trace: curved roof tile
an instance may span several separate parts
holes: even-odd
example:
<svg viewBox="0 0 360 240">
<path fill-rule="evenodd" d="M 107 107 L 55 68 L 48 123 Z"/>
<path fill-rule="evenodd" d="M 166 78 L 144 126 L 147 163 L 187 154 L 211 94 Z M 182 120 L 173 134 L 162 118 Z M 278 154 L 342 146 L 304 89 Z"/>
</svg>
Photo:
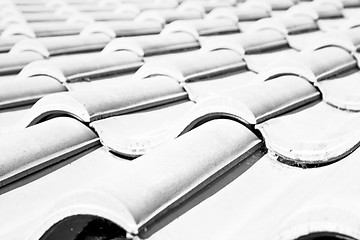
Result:
<svg viewBox="0 0 360 240">
<path fill-rule="evenodd" d="M 191 35 L 187 33 L 183 33 L 179 32 L 179 33 L 142 36 L 130 38 L 118 38 L 113 40 L 104 48 L 103 52 L 110 52 L 122 50 L 127 50 L 133 52 L 142 57 L 157 54 L 162 54 L 170 52 L 181 51 L 189 49 L 195 49 L 200 47 L 198 40 Z"/>
<path fill-rule="evenodd" d="M 164 77 L 158 77 L 150 79 L 134 81 L 129 84 L 124 84 L 91 91 L 74 91 L 49 95 L 38 101 L 32 108 L 28 118 L 25 124 L 26 126 L 33 125 L 47 118 L 52 115 L 68 115 L 73 116 L 84 122 L 90 122 L 108 117 L 135 111 L 181 100 L 187 99 L 188 95 L 182 87 L 175 80 Z M 136 88 L 136 92 L 131 91 Z M 95 97 L 98 101 L 93 101 Z"/>
<path fill-rule="evenodd" d="M 186 82 L 226 73 L 246 68 L 246 64 L 243 60 L 242 56 L 237 52 L 226 49 L 220 49 L 220 50 L 196 52 L 190 54 L 192 56 L 176 56 L 167 61 L 153 61 L 145 64 L 135 73 L 135 77 L 140 79 L 149 77 L 155 75 L 163 75 L 172 77 L 180 82 Z"/>
<path fill-rule="evenodd" d="M 49 60 L 36 61 L 29 64 L 19 73 L 19 77 L 23 79 L 39 75 L 49 76 L 63 83 L 70 82 L 81 81 L 99 78 L 106 76 L 121 74 L 133 71 L 139 68 L 143 63 L 141 58 L 132 52 L 126 51 L 115 51 L 117 52 L 105 53 L 93 53 L 85 55 L 78 55 L 48 59 Z"/>
<path fill-rule="evenodd" d="M 57 118 L 40 124 L 36 126 L 19 131 L 15 134 L 12 133 L 1 138 L 0 143 L 0 148 L 3 156 L 0 162 L 1 167 L 0 176 L 0 183 L 1 187 L 23 177 L 57 162 L 58 162 L 98 144 L 97 136 L 88 128 L 76 120 L 69 118 Z"/>
<path fill-rule="evenodd" d="M 323 165 L 340 159 L 347 155 L 359 146 L 359 132 L 353 129 L 358 129 L 359 118 L 359 114 L 339 110 L 323 102 L 320 102 L 301 111 L 292 113 L 276 118 L 270 120 L 257 126 L 261 132 L 269 149 L 281 157 L 283 161 L 293 165 L 303 165 L 308 166 L 315 165 Z"/>
</svg>

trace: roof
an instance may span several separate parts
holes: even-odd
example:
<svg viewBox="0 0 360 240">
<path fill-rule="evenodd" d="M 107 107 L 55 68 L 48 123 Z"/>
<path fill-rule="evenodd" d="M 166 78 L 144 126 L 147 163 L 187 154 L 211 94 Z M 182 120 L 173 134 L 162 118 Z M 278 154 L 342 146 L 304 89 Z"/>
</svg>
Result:
<svg viewBox="0 0 360 240">
<path fill-rule="evenodd" d="M 0 0 L 0 239 L 22 239 L 152 239 L 253 239 L 313 239 L 331 237 L 338 239 L 360 239 L 360 200 L 358 175 L 360 98 L 359 94 L 360 0 L 317 0 L 311 1 L 273 0 L 196 0 L 151 1 L 125 0 Z"/>
</svg>

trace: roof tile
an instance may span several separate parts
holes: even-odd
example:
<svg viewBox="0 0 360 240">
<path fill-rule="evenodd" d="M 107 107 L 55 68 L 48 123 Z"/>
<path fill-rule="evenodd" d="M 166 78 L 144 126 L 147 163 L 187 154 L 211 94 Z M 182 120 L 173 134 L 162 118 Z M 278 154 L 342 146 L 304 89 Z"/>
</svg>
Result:
<svg viewBox="0 0 360 240">
<path fill-rule="evenodd" d="M 135 73 L 135 77 L 140 79 L 155 75 L 163 75 L 172 77 L 181 82 L 186 82 L 209 77 L 226 73 L 230 71 L 238 71 L 247 67 L 240 54 L 234 51 L 225 49 L 220 49 L 220 50 L 196 52 L 191 53 L 191 59 L 186 56 L 175 56 L 166 62 L 154 61 L 146 63 Z"/>
<path fill-rule="evenodd" d="M 104 52 L 109 52 L 123 50 L 127 50 L 133 52 L 142 57 L 157 54 L 162 54 L 170 52 L 181 51 L 192 49 L 195 49 L 200 47 L 198 40 L 191 35 L 187 33 L 177 32 L 179 33 L 166 33 L 159 35 L 155 35 L 143 36 L 128 38 L 118 38 L 113 40 L 105 47 Z"/>
<path fill-rule="evenodd" d="M 66 21 L 68 18 L 69 17 L 61 14 L 55 14 L 52 12 L 46 12 L 44 13 L 29 13 L 23 14 L 24 17 L 28 23 L 35 22 L 53 22 L 60 21 L 58 22 Z"/>
<path fill-rule="evenodd" d="M 203 15 L 201 11 L 193 10 L 186 11 L 179 9 L 167 9 L 163 10 L 147 10 L 140 13 L 137 17 L 137 19 L 147 20 L 149 21 L 153 20 L 158 21 L 165 24 L 170 23 L 177 20 L 202 19 Z"/>
<path fill-rule="evenodd" d="M 38 23 L 34 22 L 36 23 L 29 23 L 29 27 L 35 32 L 36 37 L 47 37 L 58 36 L 75 35 L 79 34 L 85 26 L 85 24 L 79 23 L 57 22 L 42 22 Z"/>
<path fill-rule="evenodd" d="M 216 120 L 204 124 L 183 136 L 167 143 L 152 151 L 128 165 L 124 165 L 122 170 L 114 176 L 108 176 L 109 180 L 106 185 L 100 183 L 93 187 L 101 192 L 107 192 L 118 199 L 118 200 L 131 214 L 128 218 L 121 222 L 121 226 L 129 232 L 135 234 L 141 231 L 146 231 L 146 225 L 158 218 L 164 215 L 173 207 L 185 201 L 191 196 L 223 174 L 261 147 L 261 142 L 258 138 L 242 125 L 230 120 Z M 173 155 L 172 160 L 168 162 L 169 150 Z M 218 151 L 221 146 L 226 147 L 226 151 Z M 195 146 L 191 143 L 200 142 Z M 133 184 L 128 184 L 129 179 Z M 219 131 L 219 129 L 224 129 L 224 131 Z"/>
<path fill-rule="evenodd" d="M 65 93 L 53 94 L 43 98 L 34 105 L 28 120 L 26 121 L 26 125 L 33 125 L 52 115 L 63 114 L 73 116 L 84 122 L 90 122 L 108 117 L 136 111 L 164 104 L 186 99 L 189 97 L 181 86 L 175 80 L 164 77 L 157 77 L 155 78 L 135 81 L 125 84 L 120 84 L 117 86 L 105 87 L 99 91 L 99 89 L 91 91 L 73 91 Z M 130 90 L 136 88 L 136 94 Z M 92 101 L 95 97 L 99 101 Z"/>
<path fill-rule="evenodd" d="M 344 7 L 345 8 L 360 7 L 360 1 L 358 0 L 342 0 L 342 3 Z"/>
<path fill-rule="evenodd" d="M 149 22 L 143 21 L 110 21 L 106 22 L 90 24 L 82 30 L 82 34 L 104 33 L 114 38 L 116 37 L 133 36 L 141 35 L 156 34 L 160 33 L 162 29 L 162 24 L 158 22 L 154 21 L 147 21 Z"/>
<path fill-rule="evenodd" d="M 0 147 L 4 148 L 6 159 L 0 161 L 4 166 L 0 179 L 0 239 L 63 239 L 81 232 L 78 237 L 130 238 L 174 239 L 182 237 L 185 228 L 190 239 L 234 239 L 298 238 L 315 230 L 332 230 L 341 235 L 359 236 L 356 226 L 360 219 L 356 214 L 358 193 L 354 169 L 359 144 L 357 128 L 360 106 L 357 94 L 359 62 L 359 29 L 360 21 L 356 19 L 358 0 L 274 0 L 269 1 L 237 0 L 192 1 L 188 0 L 50 0 L 2 0 L 0 4 L 0 51 L 4 52 L 3 68 L 15 66 L 17 72 L 26 64 L 20 74 L 14 71 L 4 71 L 0 79 Z M 107 237 L 104 229 L 90 226 L 96 223 L 110 223 L 119 230 Z M 328 223 L 344 223 L 349 228 L 330 228 Z M 37 53 L 40 60 L 25 56 Z M 352 175 L 340 175 L 339 168 Z"/>
<path fill-rule="evenodd" d="M 3 38 L 3 37 L 7 38 L 11 38 L 17 36 L 22 36 L 30 38 L 35 38 L 36 36 L 36 35 L 32 29 L 31 28 L 31 27 L 22 23 L 17 23 L 13 24 L 10 24 L 7 26 L 5 28 L 1 33 L 0 37 Z"/>
<path fill-rule="evenodd" d="M 359 88 L 357 78 L 358 80 L 358 73 L 356 68 L 354 71 L 347 72 L 326 80 L 317 82 L 317 86 L 320 90 L 322 94 L 324 101 L 338 108 L 353 111 L 360 111 L 359 98 L 357 91 Z"/>
<path fill-rule="evenodd" d="M 120 74 L 135 70 L 143 64 L 142 59 L 132 52 L 126 51 L 115 51 L 117 52 L 105 53 L 94 53 L 83 55 L 76 55 L 65 57 L 59 57 L 46 60 L 36 61 L 29 64 L 23 69 L 19 75 L 19 77 L 25 79 L 37 75 L 43 75 L 50 76 L 62 83 L 68 82 L 81 81 L 99 78 L 106 76 Z M 81 63 L 76 65 L 73 63 Z"/>
<path fill-rule="evenodd" d="M 11 50 L 13 52 L 33 51 L 39 53 L 47 58 L 54 55 L 74 53 L 81 52 L 87 52 L 99 50 L 102 50 L 111 39 L 107 36 L 102 34 L 95 34 L 93 35 L 76 35 L 56 37 L 51 37 L 36 39 L 25 39 L 15 44 Z"/>
<path fill-rule="evenodd" d="M 25 66 L 31 62 L 38 60 L 43 59 L 43 56 L 39 54 L 34 52 L 26 51 L 27 52 L 14 53 L 10 53 L 0 54 L 0 73 L 1 75 L 17 73 L 21 71 L 23 68 Z"/>
<path fill-rule="evenodd" d="M 220 237 L 231 239 L 235 239 L 240 236 L 245 239 L 266 239 L 271 238 L 302 239 L 322 236 L 328 238 L 333 236 L 320 233 L 325 229 L 334 232 L 338 238 L 343 235 L 358 238 L 360 234 L 356 227 L 359 218 L 352 209 L 357 205 L 357 185 L 354 181 L 358 173 L 357 169 L 360 150 L 356 150 L 342 161 L 321 168 L 303 169 L 285 166 L 267 154 L 258 161 L 247 163 L 252 166 L 245 171 L 242 164 L 228 179 L 229 184 L 218 186 L 221 190 L 164 227 L 148 239 L 170 239 L 179 240 L 183 238 L 182 233 L 191 230 L 191 239 L 203 238 L 210 239 L 216 239 Z M 355 229 L 351 234 L 347 229 Z M 260 226 L 262 231 L 257 231 Z"/>
<path fill-rule="evenodd" d="M 94 20 L 95 21 L 100 21 L 98 22 L 105 21 L 127 21 L 134 20 L 136 16 L 137 15 L 132 12 L 126 12 L 119 14 L 121 13 L 114 12 L 110 12 L 106 11 L 102 12 L 98 11 L 100 12 L 87 12 L 85 16 L 87 16 Z"/>
<path fill-rule="evenodd" d="M 32 104 L 34 103 L 42 97 L 48 94 L 57 92 L 66 91 L 66 89 L 64 86 L 54 79 L 46 76 L 35 76 L 28 79 L 23 80 L 17 78 L 1 79 L 0 84 L 0 109 Z"/>
<path fill-rule="evenodd" d="M 76 120 L 69 118 L 57 118 L 40 124 L 34 127 L 18 131 L 17 134 L 10 134 L 2 137 L 0 143 L 0 147 L 2 155 L 0 178 L 0 185 L 3 186 L 24 176 L 69 157 L 78 153 L 98 143 L 96 135 Z M 19 151 L 19 145 L 25 147 Z"/>
<path fill-rule="evenodd" d="M 253 21 L 272 16 L 270 14 L 271 10 L 269 10 L 265 7 L 257 6 L 254 3 L 253 5 L 249 4 L 242 4 L 237 7 L 229 7 L 217 8 L 211 11 L 207 16 L 212 18 L 215 19 L 226 18 L 235 19 L 240 22 L 245 21 Z"/>
<path fill-rule="evenodd" d="M 264 2 L 270 5 L 272 10 L 278 10 L 276 11 L 286 10 L 295 5 L 296 1 L 292 0 L 268 0 L 266 1 L 262 0 L 259 2 Z M 256 0 L 250 0 L 253 1 L 258 1 Z"/>
<path fill-rule="evenodd" d="M 193 111 L 195 104 L 193 101 L 184 100 L 166 104 L 141 111 L 137 111 L 92 122 L 91 125 L 98 134 L 104 146 L 111 152 L 117 155 L 132 159 L 145 154 L 151 150 L 156 148 L 170 140 L 177 138 L 180 135 L 188 131 L 192 128 L 192 121 L 199 122 L 198 116 Z"/>
<path fill-rule="evenodd" d="M 237 22 L 228 19 L 224 19 L 212 20 L 214 19 L 209 19 L 193 20 L 181 20 L 175 21 L 167 25 L 164 31 L 167 32 L 189 32 L 199 36 L 218 34 L 222 34 L 238 32 L 240 31 Z"/>
<path fill-rule="evenodd" d="M 15 36 L 11 37 L 0 37 L 0 53 L 4 53 L 10 51 L 11 48 L 18 42 L 24 39 L 26 37 L 20 36 Z"/>
<path fill-rule="evenodd" d="M 262 83 L 252 85 L 248 87 L 242 88 L 224 93 L 225 96 L 231 97 L 243 103 L 249 112 L 249 117 L 244 116 L 244 120 L 251 124 L 258 124 L 269 119 L 277 116 L 292 109 L 298 108 L 303 105 L 320 99 L 320 92 L 306 80 L 293 75 L 283 75 L 285 76 L 278 77 Z"/>
<path fill-rule="evenodd" d="M 212 95 L 220 95 L 227 91 L 234 89 L 241 88 L 250 85 L 258 83 L 262 80 L 256 77 L 256 73 L 245 69 L 238 71 L 223 75 L 214 76 L 203 80 L 188 82 L 186 85 L 186 87 L 192 97 L 192 98 L 199 99 L 211 96 Z"/>
<path fill-rule="evenodd" d="M 257 126 L 265 139 L 266 144 L 269 149 L 277 154 L 283 161 L 292 165 L 305 166 L 324 165 L 342 158 L 352 152 L 358 145 L 358 132 L 353 130 L 357 128 L 359 114 L 339 110 L 323 102 L 320 102 L 301 111 L 296 112 L 276 118 L 270 120 Z"/>
<path fill-rule="evenodd" d="M 300 75 L 304 77 L 311 82 L 315 82 L 324 79 L 329 78 L 340 73 L 356 68 L 357 64 L 356 60 L 351 53 L 344 49 L 339 47 L 330 46 L 328 47 L 321 48 L 315 51 L 303 51 L 301 54 L 295 55 L 290 59 L 285 58 L 274 63 L 275 64 L 271 64 L 266 68 L 269 70 L 262 73 L 265 79 L 269 78 L 273 76 L 292 73 L 293 74 Z M 324 59 L 328 59 L 330 61 L 321 61 Z M 335 54 L 336 58 L 332 58 Z"/>
<path fill-rule="evenodd" d="M 283 47 L 281 48 L 277 48 L 262 52 L 256 52 L 251 54 L 245 55 L 244 59 L 249 69 L 257 73 L 266 71 L 273 62 L 279 61 L 279 59 L 292 59 L 298 52 L 295 50 L 288 47 Z"/>
<path fill-rule="evenodd" d="M 208 13 L 217 8 L 222 7 L 229 7 L 233 5 L 234 4 L 230 1 L 184 1 L 180 6 L 180 8 L 188 10 L 189 9 L 203 9 L 205 13 Z"/>
</svg>

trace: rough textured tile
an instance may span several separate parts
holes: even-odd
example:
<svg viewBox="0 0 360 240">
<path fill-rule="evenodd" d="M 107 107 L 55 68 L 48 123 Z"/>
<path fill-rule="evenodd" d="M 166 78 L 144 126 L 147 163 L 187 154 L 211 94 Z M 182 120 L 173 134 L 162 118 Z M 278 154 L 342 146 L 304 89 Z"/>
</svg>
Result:
<svg viewBox="0 0 360 240">
<path fill-rule="evenodd" d="M 135 78 L 145 78 L 152 75 L 161 75 L 170 76 L 181 82 L 192 81 L 203 78 L 218 75 L 232 71 L 240 70 L 245 68 L 245 62 L 243 62 L 242 56 L 238 53 L 234 51 L 225 49 L 218 49 L 220 50 L 197 52 L 194 53 L 180 56 L 175 56 L 167 61 L 160 61 L 158 62 L 154 61 L 147 63 L 135 73 Z"/>
<path fill-rule="evenodd" d="M 109 22 L 95 23 L 87 26 L 83 29 L 82 34 L 86 34 L 103 33 L 108 35 L 114 38 L 116 37 L 135 36 L 140 35 L 157 34 L 161 32 L 162 28 L 162 24 L 158 22 L 154 21 L 147 21 L 149 22 L 143 21 L 107 21 Z"/>
<path fill-rule="evenodd" d="M 199 20 L 179 20 L 172 23 L 166 26 L 164 30 L 166 32 L 181 32 L 183 31 L 188 32 L 192 32 L 200 36 L 216 34 L 224 34 L 228 33 L 239 32 L 238 24 L 231 20 L 227 19 L 220 19 L 216 20 L 212 19 L 201 19 Z"/>
<path fill-rule="evenodd" d="M 89 185 L 89 182 L 83 182 L 80 178 L 70 185 L 65 179 L 53 194 L 48 194 L 40 201 L 35 199 L 42 196 L 30 195 L 32 210 L 42 206 L 42 214 L 46 215 L 48 211 L 52 212 L 55 208 L 57 213 L 50 219 L 46 220 L 34 217 L 34 211 L 29 212 L 20 220 L 24 223 L 31 221 L 35 225 L 40 223 L 41 227 L 33 236 L 35 238 L 41 236 L 46 230 L 48 225 L 58 220 L 69 207 L 78 213 L 75 202 L 83 198 L 87 203 L 87 207 L 82 210 L 89 213 L 94 212 L 97 205 L 101 203 L 103 211 L 98 215 L 106 216 L 132 233 L 136 233 L 139 229 L 147 231 L 141 227 L 146 225 L 151 219 L 160 217 L 174 205 L 178 205 L 185 201 L 199 191 L 199 187 L 206 186 L 244 160 L 261 146 L 260 141 L 250 132 L 240 124 L 227 120 L 216 120 L 205 124 L 188 134 L 154 151 L 145 158 L 138 159 L 130 164 L 122 163 L 118 160 L 118 165 L 100 152 L 85 157 L 88 163 L 98 164 L 96 158 L 106 162 L 95 171 L 108 169 L 106 176 L 102 175 L 102 180 L 109 179 L 105 187 L 101 182 Z M 75 173 L 86 162 L 80 161 L 67 166 L 43 178 L 50 182 L 56 181 L 63 176 Z M 41 180 L 32 183 L 27 186 L 28 193 L 39 188 L 49 186 Z M 16 191 L 3 195 L 2 202 L 10 201 L 17 195 Z M 89 175 L 95 168 L 86 167 L 79 175 L 85 177 Z M 228 150 L 224 152 L 216 150 L 213 146 L 224 146 L 225 141 Z M 1 234 L 13 237 L 11 233 L 13 229 L 9 227 Z M 124 213 L 121 215 L 113 214 L 105 209 L 111 209 Z M 7 211 L 14 213 L 5 218 L 13 216 L 20 209 L 12 208 Z M 170 162 L 167 155 L 169 151 L 174 152 L 174 157 Z M 167 182 L 167 185 L 159 191 L 158 185 Z M 140 171 L 144 173 L 135 177 L 132 173 Z M 60 198 L 68 192 L 69 199 Z M 160 163 L 160 168 L 155 166 L 153 162 Z M 226 131 L 219 132 L 217 128 L 222 128 Z M 195 147 L 191 142 L 198 142 Z M 126 182 L 132 180 L 131 186 Z M 42 201 L 45 199 L 53 199 L 49 201 Z M 172 190 L 167 192 L 166 187 Z M 161 177 L 161 181 L 155 180 Z M 99 179 L 95 174 L 95 178 Z"/>
<path fill-rule="evenodd" d="M 147 108 L 178 101 L 188 99 L 188 95 L 184 89 L 174 80 L 166 77 L 156 77 L 154 78 L 129 82 L 116 86 L 106 87 L 90 91 L 74 91 L 65 93 L 61 93 L 49 95 L 43 98 L 34 105 L 29 116 L 25 121 L 26 126 L 35 124 L 52 115 L 58 113 L 73 116 L 84 122 L 90 122 L 95 120 L 141 110 Z M 134 94 L 133 89 L 137 89 Z"/>
<path fill-rule="evenodd" d="M 0 109 L 4 109 L 13 107 L 26 105 L 34 103 L 42 97 L 48 94 L 53 93 L 59 92 L 66 91 L 66 88 L 60 83 L 56 80 L 47 76 L 35 76 L 28 79 L 24 80 L 17 78 L 10 78 L 4 79 L 0 81 Z"/>
<path fill-rule="evenodd" d="M 26 51 L 28 52 L 14 53 L 6 53 L 0 54 L 0 73 L 1 75 L 14 74 L 18 73 L 28 64 L 34 61 L 43 59 L 43 56 L 35 52 L 34 52 Z"/>
<path fill-rule="evenodd" d="M 324 101 L 336 107 L 352 111 L 360 111 L 360 99 L 358 93 L 360 86 L 359 77 L 359 73 L 356 69 L 355 71 L 348 72 L 335 77 L 336 78 L 332 78 L 322 81 L 316 83 L 322 93 Z"/>
<path fill-rule="evenodd" d="M 248 85 L 252 85 L 260 82 L 255 73 L 250 71 L 241 71 L 225 75 L 221 75 L 198 81 L 190 82 L 187 85 L 188 88 L 192 95 L 200 98 L 204 98 L 210 95 L 216 95 L 221 94 L 227 91 L 248 86 Z"/>
<path fill-rule="evenodd" d="M 92 122 L 91 125 L 99 135 L 102 142 L 110 151 L 123 156 L 134 157 L 142 155 L 168 141 L 177 137 L 187 127 L 182 120 L 187 116 L 195 104 L 195 102 L 187 101 L 178 103 L 165 105 L 160 107 L 123 115 Z"/>
<path fill-rule="evenodd" d="M 39 53 L 45 57 L 49 57 L 55 55 L 66 54 L 80 52 L 93 51 L 97 50 L 98 51 L 102 50 L 111 39 L 107 36 L 102 34 L 95 34 L 93 35 L 79 35 L 63 36 L 42 38 L 34 40 L 27 39 L 22 41 L 18 43 L 12 48 L 12 52 L 22 52 L 31 51 Z"/>
<path fill-rule="evenodd" d="M 99 78 L 106 76 L 121 74 L 133 71 L 139 68 L 143 63 L 141 58 L 135 54 L 128 51 L 115 51 L 117 52 L 105 53 L 96 53 L 84 55 L 75 55 L 71 56 L 54 58 L 41 61 L 33 62 L 24 68 L 18 76 L 23 79 L 38 75 L 45 75 L 50 76 L 62 83 L 68 82 L 81 81 Z"/>
<path fill-rule="evenodd" d="M 196 49 L 200 47 L 198 40 L 191 35 L 187 33 L 183 33 L 179 32 L 179 33 L 156 35 L 147 36 L 143 36 L 128 38 L 119 38 L 112 41 L 105 47 L 104 52 L 110 52 L 122 50 L 126 50 L 131 51 L 142 57 L 147 56 L 154 55 L 158 55 L 170 52 L 181 51 Z"/>
<path fill-rule="evenodd" d="M 83 24 L 74 24 L 63 22 L 42 22 L 40 23 L 30 23 L 29 25 L 31 29 L 35 32 L 36 37 L 45 37 L 58 36 L 75 35 L 79 34 L 83 29 L 85 25 Z"/>
<path fill-rule="evenodd" d="M 7 53 L 0 63 L 0 70 L 5 69 L 0 77 L 0 142 L 3 179 L 0 178 L 0 238 L 13 240 L 112 239 L 212 239 L 299 239 L 308 234 L 325 238 L 331 236 L 349 236 L 359 239 L 359 192 L 357 178 L 359 106 L 357 97 L 360 36 L 356 17 L 360 0 L 317 0 L 309 1 L 287 0 L 227 0 L 223 1 L 157 0 L 52 0 L 1 0 L 0 5 L 0 52 Z M 31 58 L 36 55 L 47 60 Z M 21 74 L 13 75 L 25 67 Z"/>
<path fill-rule="evenodd" d="M 357 201 L 359 200 L 357 179 L 357 168 L 360 151 L 356 150 L 342 161 L 326 167 L 305 170 L 283 166 L 267 155 L 258 161 L 247 171 L 238 177 L 216 194 L 201 203 L 163 228 L 149 238 L 153 240 L 174 239 L 183 239 L 183 233 L 191 230 L 191 234 L 186 235 L 188 239 L 234 239 L 238 238 L 259 240 L 270 238 L 296 239 L 301 236 L 306 236 L 310 233 L 327 231 L 344 234 L 355 239 L 360 238 L 360 233 L 356 227 L 359 221 Z"/>
<path fill-rule="evenodd" d="M 153 10 L 146 10 L 139 14 L 137 18 L 140 19 L 144 20 L 148 20 L 159 21 L 165 24 L 166 23 L 167 24 L 177 20 L 178 20 L 201 19 L 203 16 L 202 12 L 194 9 L 195 10 L 187 10 L 189 11 L 182 10 L 178 8 L 179 9 L 173 9 Z"/>
<path fill-rule="evenodd" d="M 231 97 L 241 102 L 247 109 L 243 117 L 244 120 L 251 124 L 257 124 L 277 116 L 283 113 L 320 99 L 320 92 L 308 82 L 304 79 L 289 74 L 266 81 L 266 82 L 256 84 L 236 90 L 233 90 L 223 93 L 224 96 Z"/>
<path fill-rule="evenodd" d="M 16 36 L 12 37 L 8 37 L 6 38 L 4 37 L 0 38 L 0 52 L 5 52 L 3 53 L 10 51 L 11 48 L 18 42 L 24 39 L 26 37 L 20 36 Z"/>
<path fill-rule="evenodd" d="M 0 163 L 1 167 L 0 176 L 2 186 L 7 184 L 50 165 L 65 159 L 97 144 L 97 136 L 89 129 L 76 120 L 69 118 L 57 118 L 40 124 L 34 127 L 29 128 L 13 133 L 1 136 L 0 145 L 2 156 Z"/>
<path fill-rule="evenodd" d="M 314 51 L 309 50 L 307 51 L 303 51 L 299 54 L 295 54 L 290 57 L 284 57 L 268 65 L 262 74 L 265 79 L 284 74 L 292 74 L 299 75 L 305 78 L 309 81 L 314 82 L 329 78 L 341 73 L 354 69 L 357 65 L 357 61 L 349 51 L 341 47 L 331 46 L 332 45 L 317 49 Z M 327 61 L 323 61 L 323 59 L 327 59 Z M 335 59 L 334 56 L 338 56 Z"/>
<path fill-rule="evenodd" d="M 265 139 L 266 144 L 268 148 L 283 159 L 283 161 L 295 165 L 309 165 L 324 164 L 338 160 L 352 152 L 358 146 L 359 142 L 358 131 L 353 130 L 359 128 L 359 114 L 343 111 L 335 108 L 323 102 L 320 102 L 301 111 L 296 111 L 280 117 L 269 120 L 256 127 L 262 132 Z"/>
<path fill-rule="evenodd" d="M 268 68 L 270 64 L 279 59 L 284 59 L 293 58 L 297 52 L 296 50 L 288 48 L 282 48 L 284 49 L 280 49 L 263 52 L 257 53 L 249 54 L 245 56 L 245 60 L 249 69 L 253 71 L 258 72 L 264 71 Z"/>
</svg>

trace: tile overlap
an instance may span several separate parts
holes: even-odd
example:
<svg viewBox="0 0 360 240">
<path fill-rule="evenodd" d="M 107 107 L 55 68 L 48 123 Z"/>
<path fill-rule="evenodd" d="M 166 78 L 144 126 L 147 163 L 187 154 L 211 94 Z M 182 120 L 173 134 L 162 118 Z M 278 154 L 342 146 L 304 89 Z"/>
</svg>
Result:
<svg viewBox="0 0 360 240">
<path fill-rule="evenodd" d="M 79 236 L 106 240 L 111 234 L 104 232 L 103 237 L 85 229 L 99 219 L 110 221 L 119 228 L 114 239 L 183 239 L 186 231 L 188 239 L 297 239 L 302 236 L 332 232 L 358 239 L 360 234 L 356 224 L 360 223 L 359 182 L 357 175 L 359 137 L 359 48 L 360 0 L 318 0 L 308 1 L 286 0 L 175 0 L 171 1 L 157 0 L 0 0 L 0 213 L 0 239 L 55 239 L 67 236 L 75 240 L 77 235 L 70 229 L 77 229 Z M 68 219 L 79 219 L 80 224 L 65 228 Z"/>
</svg>

